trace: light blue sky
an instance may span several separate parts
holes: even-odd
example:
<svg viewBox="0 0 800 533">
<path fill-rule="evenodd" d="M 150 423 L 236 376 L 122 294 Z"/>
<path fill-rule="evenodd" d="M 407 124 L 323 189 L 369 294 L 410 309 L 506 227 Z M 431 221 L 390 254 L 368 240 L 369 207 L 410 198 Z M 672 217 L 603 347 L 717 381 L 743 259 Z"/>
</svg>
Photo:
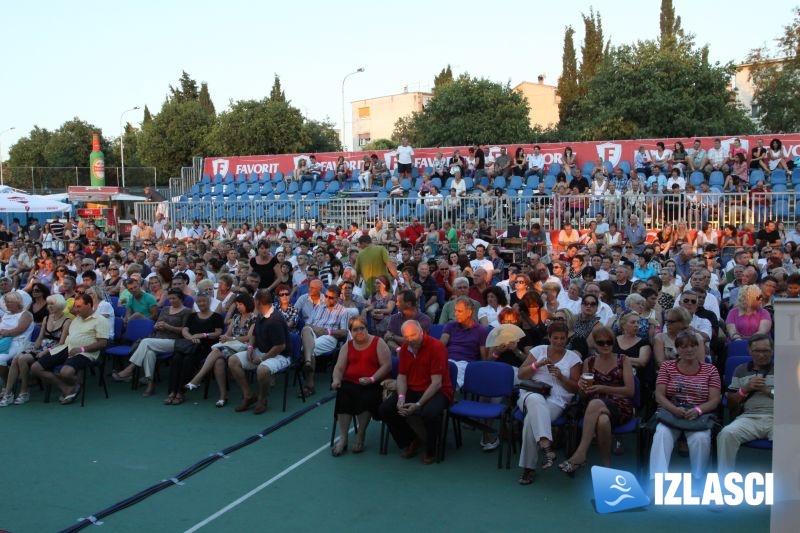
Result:
<svg viewBox="0 0 800 533">
<path fill-rule="evenodd" d="M 592 5 L 602 14 L 605 34 L 616 45 L 658 35 L 660 0 L 586 1 L 582 0 L 481 2 L 457 1 L 354 2 L 350 0 L 253 2 L 230 0 L 107 2 L 65 2 L 28 0 L 0 3 L 0 132 L 14 125 L 16 130 L 2 135 L 2 158 L 7 157 L 7 148 L 36 125 L 52 130 L 75 115 L 99 126 L 109 138 L 119 134 L 120 113 L 138 104 L 157 113 L 171 84 L 175 84 L 183 69 L 199 81 L 207 81 L 218 112 L 226 108 L 230 100 L 260 98 L 269 92 L 275 72 L 279 74 L 288 98 L 310 118 L 331 118 L 338 127 L 341 120 L 342 76 L 362 65 L 367 71 L 350 78 L 346 85 L 346 102 L 353 100 L 431 87 L 433 76 L 449 62 L 457 74 L 464 72 L 514 84 L 545 74 L 547 83 L 555 84 L 560 71 L 564 26 L 573 25 L 579 42 L 583 34 L 581 14 Z M 791 19 L 794 2 L 778 0 L 763 4 L 742 1 L 674 0 L 677 13 L 682 16 L 685 29 L 695 34 L 698 43 L 709 43 L 711 60 L 740 62 L 750 49 L 770 42 Z M 125 119 L 138 124 L 140 111 L 127 114 Z"/>
</svg>

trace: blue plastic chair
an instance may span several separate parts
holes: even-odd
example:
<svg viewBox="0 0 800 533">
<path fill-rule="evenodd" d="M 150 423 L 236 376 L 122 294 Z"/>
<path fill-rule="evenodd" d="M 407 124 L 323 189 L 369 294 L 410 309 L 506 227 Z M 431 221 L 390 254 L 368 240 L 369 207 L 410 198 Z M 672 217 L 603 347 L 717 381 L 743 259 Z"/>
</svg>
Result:
<svg viewBox="0 0 800 533">
<path fill-rule="evenodd" d="M 498 468 L 502 468 L 502 462 L 504 453 L 503 434 L 508 421 L 509 409 L 509 402 L 514 392 L 514 368 L 507 364 L 503 363 L 487 361 L 476 361 L 467 365 L 462 392 L 485 398 L 502 398 L 501 403 L 488 403 L 472 400 L 461 400 L 452 405 L 447 413 L 447 417 L 452 417 L 463 420 L 499 420 L 501 425 L 498 435 L 500 441 L 498 457 Z M 455 434 L 457 447 L 461 446 L 462 439 L 460 425 L 456 425 Z M 509 465 L 510 467 L 510 445 L 509 448 Z"/>
<path fill-rule="evenodd" d="M 127 327 L 122 337 L 122 343 L 108 348 L 106 351 L 107 355 L 118 357 L 130 357 L 133 343 L 141 339 L 148 337 L 153 334 L 155 321 L 148 319 L 132 319 L 127 322 Z"/>
</svg>

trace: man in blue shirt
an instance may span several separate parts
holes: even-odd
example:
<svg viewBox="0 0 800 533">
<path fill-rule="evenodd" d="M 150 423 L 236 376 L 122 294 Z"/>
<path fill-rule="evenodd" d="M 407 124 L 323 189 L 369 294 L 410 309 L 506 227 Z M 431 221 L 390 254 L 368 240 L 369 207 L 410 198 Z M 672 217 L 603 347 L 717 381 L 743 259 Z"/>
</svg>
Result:
<svg viewBox="0 0 800 533">
<path fill-rule="evenodd" d="M 639 255 L 643 252 L 647 234 L 645 228 L 639 224 L 639 219 L 637 215 L 631 215 L 629 219 L 629 224 L 624 228 L 623 237 L 626 243 L 631 244 L 634 248 L 634 253 Z"/>
</svg>

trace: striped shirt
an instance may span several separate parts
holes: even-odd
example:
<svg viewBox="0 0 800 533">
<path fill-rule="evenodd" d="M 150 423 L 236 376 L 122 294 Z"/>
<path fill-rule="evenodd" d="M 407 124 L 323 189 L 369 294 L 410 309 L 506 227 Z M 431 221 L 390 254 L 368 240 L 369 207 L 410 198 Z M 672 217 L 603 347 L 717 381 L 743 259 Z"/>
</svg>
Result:
<svg viewBox="0 0 800 533">
<path fill-rule="evenodd" d="M 336 330 L 338 329 L 347 330 L 348 322 L 350 315 L 345 307 L 338 303 L 333 308 L 329 308 L 325 305 L 319 305 L 315 307 L 310 320 L 309 325 L 326 329 Z"/>
<path fill-rule="evenodd" d="M 682 373 L 678 367 L 678 360 L 670 360 L 664 362 L 659 370 L 656 384 L 666 385 L 666 395 L 675 405 L 698 405 L 706 402 L 709 398 L 709 392 L 711 388 L 721 389 L 721 383 L 719 373 L 713 365 L 706 363 L 701 363 L 698 372 L 692 375 Z"/>
</svg>

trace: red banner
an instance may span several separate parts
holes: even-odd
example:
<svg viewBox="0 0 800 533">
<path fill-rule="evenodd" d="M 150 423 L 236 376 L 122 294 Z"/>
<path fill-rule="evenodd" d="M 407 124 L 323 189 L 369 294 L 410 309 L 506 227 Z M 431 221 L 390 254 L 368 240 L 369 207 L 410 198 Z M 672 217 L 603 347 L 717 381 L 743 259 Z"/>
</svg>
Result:
<svg viewBox="0 0 800 533">
<path fill-rule="evenodd" d="M 676 141 L 681 141 L 687 150 L 692 148 L 694 138 L 669 138 L 591 142 L 561 143 L 539 143 L 546 164 L 561 163 L 564 150 L 569 145 L 576 155 L 579 167 L 589 160 L 596 163 L 601 159 L 610 162 L 616 167 L 622 159 L 633 163 L 634 154 L 641 145 L 655 155 L 657 142 L 664 142 L 666 149 L 671 151 Z M 285 174 L 294 171 L 300 159 L 308 158 L 310 154 L 295 154 L 244 156 L 206 157 L 204 164 L 204 173 L 211 176 L 231 174 L 235 176 L 267 173 L 271 175 L 279 171 Z M 790 160 L 800 156 L 800 134 L 785 134 L 783 135 L 737 136 L 720 137 L 723 147 L 727 153 L 735 138 L 740 140 L 749 157 L 750 150 L 756 146 L 757 139 L 762 138 L 766 147 L 774 137 L 781 140 L 784 157 Z M 373 152 L 325 153 L 314 154 L 324 170 L 334 170 L 339 156 L 344 156 L 351 169 L 363 169 L 363 156 L 374 153 L 384 159 L 390 169 L 396 168 L 396 153 L 393 149 Z M 414 148 L 414 166 L 421 168 L 432 165 L 438 151 L 449 158 L 455 149 L 459 149 L 463 158 L 468 155 L 469 146 L 435 148 Z M 487 145 L 490 154 L 498 156 L 501 146 L 505 146 L 511 158 L 520 145 L 528 155 L 533 151 L 534 144 Z M 705 151 L 713 146 L 713 137 L 700 138 Z"/>
</svg>

